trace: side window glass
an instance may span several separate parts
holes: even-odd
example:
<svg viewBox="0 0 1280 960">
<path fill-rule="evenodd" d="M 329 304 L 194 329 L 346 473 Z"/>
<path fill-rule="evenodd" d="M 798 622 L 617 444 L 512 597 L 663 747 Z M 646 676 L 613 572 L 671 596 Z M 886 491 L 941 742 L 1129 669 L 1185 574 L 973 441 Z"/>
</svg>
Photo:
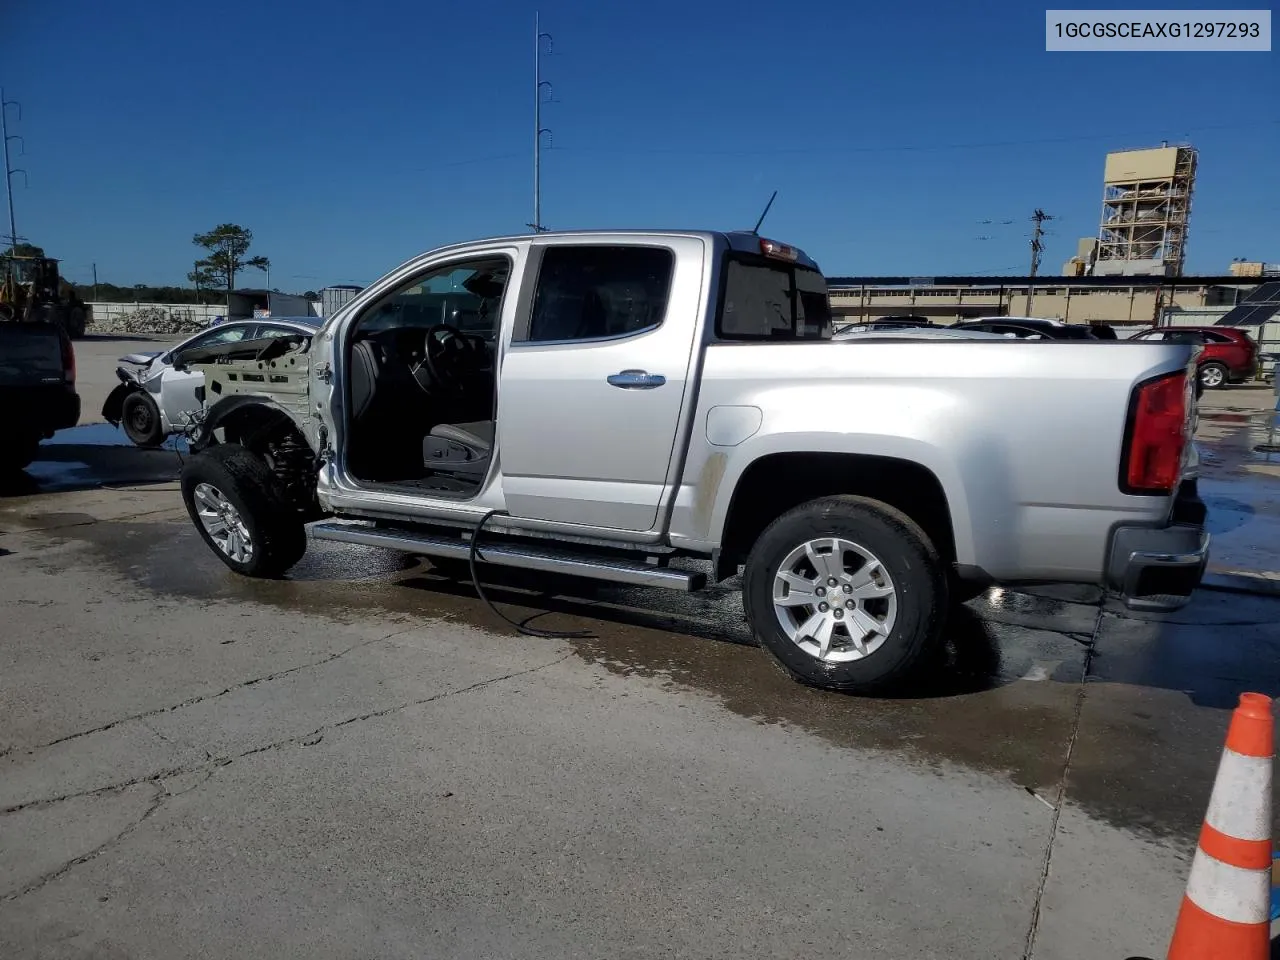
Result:
<svg viewBox="0 0 1280 960">
<path fill-rule="evenodd" d="M 667 248 L 635 246 L 550 246 L 544 252 L 536 285 L 526 342 L 547 342 L 625 336 L 660 326 L 665 316 L 674 266 L 674 254 Z"/>
<path fill-rule="evenodd" d="M 248 327 L 241 326 L 237 327 L 230 327 L 212 334 L 207 339 L 193 345 L 202 347 L 235 342 L 242 340 L 248 331 Z"/>
<path fill-rule="evenodd" d="M 255 337 L 260 339 L 286 337 L 294 335 L 298 332 L 290 328 L 280 327 L 264 326 L 259 328 Z"/>
<path fill-rule="evenodd" d="M 509 261 L 503 257 L 442 265 L 416 278 L 378 302 L 361 315 L 356 329 L 363 335 L 398 329 L 424 329 L 441 323 L 450 325 L 463 332 L 492 336 L 499 322 L 501 302 L 510 269 Z"/>
</svg>

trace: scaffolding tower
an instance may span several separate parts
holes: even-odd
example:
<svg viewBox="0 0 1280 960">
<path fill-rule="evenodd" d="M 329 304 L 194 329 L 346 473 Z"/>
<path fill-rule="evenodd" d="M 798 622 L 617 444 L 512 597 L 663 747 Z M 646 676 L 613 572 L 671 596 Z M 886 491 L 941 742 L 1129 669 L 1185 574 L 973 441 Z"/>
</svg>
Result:
<svg viewBox="0 0 1280 960">
<path fill-rule="evenodd" d="M 1189 145 L 1166 146 L 1107 154 L 1104 175 L 1104 192 L 1094 273 L 1098 275 L 1148 275 L 1181 276 L 1184 268 L 1192 193 L 1197 163 L 1197 151 Z"/>
</svg>

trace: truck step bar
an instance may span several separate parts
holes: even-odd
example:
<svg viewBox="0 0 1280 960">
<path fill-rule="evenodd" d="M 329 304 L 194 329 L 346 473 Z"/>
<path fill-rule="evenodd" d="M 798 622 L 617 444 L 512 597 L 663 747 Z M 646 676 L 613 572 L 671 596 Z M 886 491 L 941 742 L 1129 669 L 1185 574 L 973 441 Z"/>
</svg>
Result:
<svg viewBox="0 0 1280 960">
<path fill-rule="evenodd" d="M 705 573 L 680 570 L 640 562 L 507 541 L 487 537 L 482 539 L 478 554 L 488 564 L 576 576 L 637 586 L 655 587 L 687 592 L 698 590 L 705 586 Z M 417 530 L 380 528 L 360 523 L 326 522 L 313 525 L 310 532 L 313 538 L 396 550 L 413 554 L 466 560 L 469 556 L 470 542 L 461 538 L 430 535 Z"/>
</svg>

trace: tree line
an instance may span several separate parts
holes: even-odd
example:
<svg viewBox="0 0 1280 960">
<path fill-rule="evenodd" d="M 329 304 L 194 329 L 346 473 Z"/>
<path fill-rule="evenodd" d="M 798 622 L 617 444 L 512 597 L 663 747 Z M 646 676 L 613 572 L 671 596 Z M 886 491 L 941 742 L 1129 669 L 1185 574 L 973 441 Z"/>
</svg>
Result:
<svg viewBox="0 0 1280 960">
<path fill-rule="evenodd" d="M 194 235 L 192 243 L 207 254 L 195 262 L 195 268 L 187 277 L 193 287 L 136 285 L 124 286 L 109 283 L 81 284 L 64 281 L 80 299 L 87 301 L 126 303 L 137 302 L 151 302 L 181 304 L 229 304 L 229 295 L 234 291 L 236 275 L 248 270 L 261 270 L 269 277 L 270 261 L 266 256 L 247 256 L 253 237 L 252 231 L 237 224 L 219 224 L 210 232 Z M 45 257 L 44 249 L 27 243 L 20 243 L 3 254 L 15 253 L 19 257 Z M 309 300 L 319 300 L 318 292 L 308 290 L 300 295 Z"/>
</svg>

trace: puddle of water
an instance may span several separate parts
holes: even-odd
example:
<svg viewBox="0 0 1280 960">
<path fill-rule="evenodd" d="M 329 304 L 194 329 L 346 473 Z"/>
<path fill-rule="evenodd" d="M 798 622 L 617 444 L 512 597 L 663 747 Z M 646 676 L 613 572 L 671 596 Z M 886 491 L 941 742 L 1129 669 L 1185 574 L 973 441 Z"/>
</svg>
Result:
<svg viewBox="0 0 1280 960">
<path fill-rule="evenodd" d="M 81 425 L 57 431 L 54 436 L 41 444 L 42 453 L 46 448 L 58 446 L 108 446 L 132 448 L 135 446 L 122 429 L 107 423 L 94 423 Z M 167 438 L 161 449 L 178 451 L 185 454 L 188 449 L 188 443 L 185 437 L 179 435 Z"/>
<path fill-rule="evenodd" d="M 103 422 L 67 428 L 58 432 L 39 446 L 36 460 L 20 474 L 0 479 L 0 497 L 17 497 L 127 483 L 147 483 L 171 481 L 178 476 L 181 456 L 186 455 L 189 446 L 185 437 L 169 437 L 161 448 L 146 450 L 137 448 L 119 428 Z"/>
</svg>

